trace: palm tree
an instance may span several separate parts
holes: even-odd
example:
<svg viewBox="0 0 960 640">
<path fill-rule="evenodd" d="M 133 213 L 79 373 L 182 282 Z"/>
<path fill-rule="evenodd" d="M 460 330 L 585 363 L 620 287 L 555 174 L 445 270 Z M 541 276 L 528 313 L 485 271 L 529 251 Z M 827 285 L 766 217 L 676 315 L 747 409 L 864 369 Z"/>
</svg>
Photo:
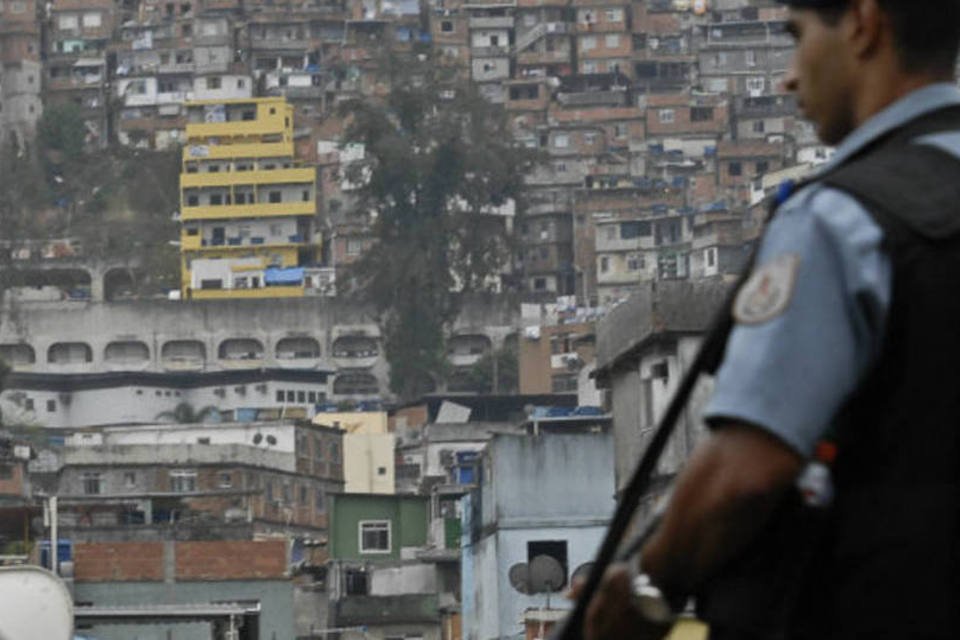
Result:
<svg viewBox="0 0 960 640">
<path fill-rule="evenodd" d="M 220 410 L 212 405 L 208 405 L 196 411 L 189 402 L 184 401 L 177 404 L 175 408 L 171 411 L 162 412 L 156 416 L 157 420 L 170 421 L 180 424 L 194 424 L 204 422 L 207 418 L 215 415 L 219 417 Z"/>
</svg>

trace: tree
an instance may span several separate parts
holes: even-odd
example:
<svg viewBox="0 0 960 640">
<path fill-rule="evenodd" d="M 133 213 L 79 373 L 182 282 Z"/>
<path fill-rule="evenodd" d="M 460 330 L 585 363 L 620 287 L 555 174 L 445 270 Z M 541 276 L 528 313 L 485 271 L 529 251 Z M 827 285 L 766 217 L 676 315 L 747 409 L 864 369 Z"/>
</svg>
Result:
<svg viewBox="0 0 960 640">
<path fill-rule="evenodd" d="M 506 346 L 496 351 L 487 351 L 467 372 L 467 379 L 469 387 L 481 393 L 498 393 L 507 394 L 516 393 L 519 388 L 519 366 L 516 348 Z"/>
<path fill-rule="evenodd" d="M 511 139 L 503 109 L 486 101 L 472 85 L 443 77 L 445 70 L 426 55 L 413 59 L 392 58 L 381 65 L 391 87 L 383 102 L 364 100 L 347 105 L 351 119 L 344 141 L 363 144 L 364 159 L 350 166 L 347 178 L 360 185 L 356 213 L 370 215 L 374 246 L 358 261 L 350 275 L 357 295 L 376 307 L 384 337 L 386 357 L 391 366 L 390 387 L 404 400 L 415 398 L 429 388 L 432 379 L 442 378 L 445 367 L 445 335 L 459 312 L 462 294 L 487 288 L 490 276 L 500 273 L 509 255 L 507 224 L 491 212 L 520 196 L 524 176 L 536 157 Z"/>
<path fill-rule="evenodd" d="M 194 424 L 204 422 L 208 417 L 219 416 L 220 411 L 216 406 L 209 405 L 197 410 L 188 402 L 183 401 L 177 404 L 175 408 L 171 411 L 166 411 L 161 413 L 156 416 L 157 420 L 171 421 L 177 424 Z"/>
<path fill-rule="evenodd" d="M 72 103 L 62 103 L 47 106 L 37 124 L 37 132 L 41 146 L 48 151 L 60 152 L 66 161 L 77 161 L 83 154 L 86 136 L 86 128 L 80 107 Z"/>
</svg>

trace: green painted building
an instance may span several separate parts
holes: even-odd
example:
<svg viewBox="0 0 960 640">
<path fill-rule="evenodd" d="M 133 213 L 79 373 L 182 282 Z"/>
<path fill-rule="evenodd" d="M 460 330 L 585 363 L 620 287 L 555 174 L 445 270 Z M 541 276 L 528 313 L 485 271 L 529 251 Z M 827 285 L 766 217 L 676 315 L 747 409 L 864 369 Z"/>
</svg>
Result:
<svg viewBox="0 0 960 640">
<path fill-rule="evenodd" d="M 401 548 L 422 548 L 427 545 L 428 535 L 429 498 L 424 496 L 372 494 L 341 494 L 330 494 L 329 505 L 331 520 L 329 531 L 329 549 L 331 559 L 343 561 L 384 562 L 393 562 L 401 560 Z"/>
</svg>

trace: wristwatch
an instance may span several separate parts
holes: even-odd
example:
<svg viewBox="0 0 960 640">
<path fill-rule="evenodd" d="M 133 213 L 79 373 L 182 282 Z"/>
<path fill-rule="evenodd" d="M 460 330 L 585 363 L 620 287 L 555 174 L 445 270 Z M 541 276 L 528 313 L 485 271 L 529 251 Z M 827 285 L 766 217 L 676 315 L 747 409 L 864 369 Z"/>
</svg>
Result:
<svg viewBox="0 0 960 640">
<path fill-rule="evenodd" d="M 650 622 L 657 624 L 672 625 L 676 620 L 677 616 L 674 612 L 668 600 L 664 596 L 660 589 L 653 585 L 648 574 L 640 573 L 633 578 L 631 585 L 634 602 L 643 617 Z"/>
</svg>

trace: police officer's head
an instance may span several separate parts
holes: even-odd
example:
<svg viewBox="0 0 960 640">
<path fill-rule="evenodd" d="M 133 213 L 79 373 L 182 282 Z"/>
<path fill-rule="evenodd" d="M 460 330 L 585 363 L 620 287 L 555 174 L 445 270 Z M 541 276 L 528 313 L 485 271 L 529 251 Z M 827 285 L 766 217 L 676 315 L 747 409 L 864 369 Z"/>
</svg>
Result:
<svg viewBox="0 0 960 640">
<path fill-rule="evenodd" d="M 821 138 L 828 144 L 836 144 L 866 119 L 910 90 L 928 83 L 952 78 L 960 45 L 960 0 L 777 0 L 790 6 L 789 29 L 797 41 L 797 49 L 785 83 L 788 89 L 797 93 L 802 110 L 815 125 Z"/>
</svg>

